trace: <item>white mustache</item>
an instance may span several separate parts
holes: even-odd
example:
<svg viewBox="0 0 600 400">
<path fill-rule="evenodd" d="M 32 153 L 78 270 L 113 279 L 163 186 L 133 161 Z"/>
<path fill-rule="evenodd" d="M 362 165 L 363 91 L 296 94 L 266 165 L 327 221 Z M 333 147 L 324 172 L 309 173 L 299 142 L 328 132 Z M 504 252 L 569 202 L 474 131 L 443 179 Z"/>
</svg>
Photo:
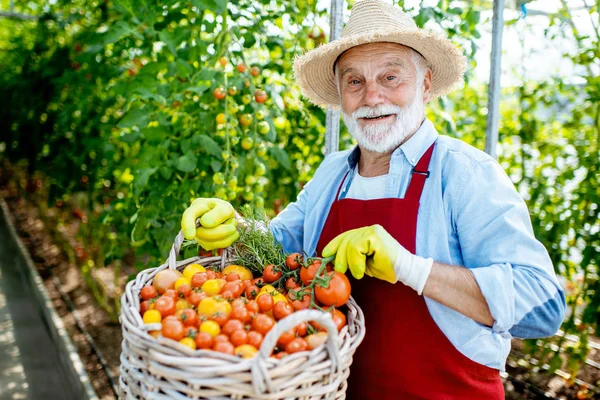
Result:
<svg viewBox="0 0 600 400">
<path fill-rule="evenodd" d="M 352 115 L 353 119 L 366 118 L 372 118 L 379 117 L 385 115 L 397 115 L 402 111 L 401 107 L 394 105 L 386 105 L 382 104 L 374 107 L 370 107 L 364 106 L 355 111 Z"/>
</svg>

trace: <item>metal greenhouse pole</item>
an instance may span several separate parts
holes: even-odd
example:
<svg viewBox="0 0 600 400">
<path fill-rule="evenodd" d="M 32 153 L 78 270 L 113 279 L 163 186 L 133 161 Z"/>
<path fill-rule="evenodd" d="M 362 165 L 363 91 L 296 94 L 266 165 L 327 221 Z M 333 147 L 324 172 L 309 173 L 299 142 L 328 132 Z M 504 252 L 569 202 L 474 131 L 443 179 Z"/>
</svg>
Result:
<svg viewBox="0 0 600 400">
<path fill-rule="evenodd" d="M 488 92 L 488 107 L 485 152 L 496 159 L 496 147 L 498 140 L 499 118 L 499 108 L 501 84 L 501 61 L 502 43 L 503 27 L 504 23 L 503 18 L 504 0 L 494 0 L 493 5 L 492 49 L 491 53 L 490 74 L 490 78 Z"/>
<path fill-rule="evenodd" d="M 326 155 L 339 150 L 340 111 L 333 110 L 328 108 L 326 112 L 326 132 L 325 149 Z M 331 0 L 330 27 L 330 41 L 338 39 L 341 34 L 343 25 L 343 16 L 344 0 Z"/>
</svg>

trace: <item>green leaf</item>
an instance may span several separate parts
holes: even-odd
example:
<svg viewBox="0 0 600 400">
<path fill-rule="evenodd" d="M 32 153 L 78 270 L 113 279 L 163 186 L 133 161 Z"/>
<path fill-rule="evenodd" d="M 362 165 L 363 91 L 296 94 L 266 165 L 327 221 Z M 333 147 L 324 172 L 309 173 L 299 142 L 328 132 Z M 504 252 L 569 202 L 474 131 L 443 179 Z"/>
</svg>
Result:
<svg viewBox="0 0 600 400">
<path fill-rule="evenodd" d="M 222 167 L 222 163 L 218 161 L 215 160 L 210 163 L 210 165 L 214 172 L 218 172 L 220 171 Z"/>
<path fill-rule="evenodd" d="M 156 127 L 150 127 L 142 129 L 141 132 L 146 140 L 151 144 L 155 144 L 163 141 L 167 137 L 169 133 L 167 128 L 160 126 Z"/>
<path fill-rule="evenodd" d="M 211 138 L 205 134 L 201 134 L 199 135 L 195 135 L 192 140 L 195 146 L 199 146 L 210 154 L 220 158 L 222 151 L 219 145 Z"/>
<path fill-rule="evenodd" d="M 191 150 L 184 155 L 178 158 L 176 163 L 176 167 L 179 171 L 186 172 L 192 172 L 196 168 L 197 162 L 197 158 Z"/>
<path fill-rule="evenodd" d="M 137 171 L 135 179 L 133 184 L 134 190 L 138 192 L 145 188 L 148 183 L 149 179 L 158 169 L 156 166 L 152 168 L 144 168 Z"/>
<path fill-rule="evenodd" d="M 177 58 L 176 63 L 177 72 L 180 77 L 187 78 L 193 73 L 193 67 L 183 60 Z"/>
<path fill-rule="evenodd" d="M 227 0 L 192 0 L 192 4 L 196 6 L 200 11 L 204 10 L 208 10 L 213 12 L 218 15 L 222 14 L 225 10 L 227 4 Z"/>
<path fill-rule="evenodd" d="M 273 146 L 275 147 L 270 147 L 268 151 L 271 155 L 281 166 L 287 170 L 291 170 L 291 162 L 288 153 L 283 149 L 279 147 Z"/>
<path fill-rule="evenodd" d="M 135 126 L 142 127 L 148 124 L 149 118 L 149 110 L 145 108 L 140 109 L 131 109 L 120 121 L 117 126 L 121 128 L 127 128 Z"/>
<path fill-rule="evenodd" d="M 126 22 L 121 20 L 112 25 L 110 29 L 104 34 L 103 39 L 103 43 L 104 45 L 116 42 L 123 37 L 130 35 L 136 28 L 131 26 L 126 23 Z"/>
<path fill-rule="evenodd" d="M 165 43 L 171 52 L 175 55 L 176 55 L 177 51 L 176 47 L 177 48 L 178 44 L 175 37 L 170 32 L 166 31 L 161 31 L 158 36 L 159 36 L 160 41 Z"/>
<path fill-rule="evenodd" d="M 209 87 L 210 89 L 210 84 L 207 84 L 203 83 L 199 85 L 194 87 L 189 87 L 185 89 L 192 92 L 193 92 L 199 95 L 200 95 L 205 92 Z"/>
</svg>

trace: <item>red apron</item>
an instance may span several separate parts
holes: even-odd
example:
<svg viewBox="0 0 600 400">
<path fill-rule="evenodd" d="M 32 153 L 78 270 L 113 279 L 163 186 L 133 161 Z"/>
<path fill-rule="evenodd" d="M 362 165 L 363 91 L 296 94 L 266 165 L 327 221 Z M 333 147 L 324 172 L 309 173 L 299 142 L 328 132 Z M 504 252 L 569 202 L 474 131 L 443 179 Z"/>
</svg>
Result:
<svg viewBox="0 0 600 400">
<path fill-rule="evenodd" d="M 373 399 L 381 400 L 388 399 L 430 399 L 434 400 L 457 399 L 484 399 L 499 400 L 504 399 L 504 391 L 498 370 L 490 368 L 468 359 L 453 346 L 431 317 L 423 297 L 418 295 L 413 289 L 401 283 L 392 284 L 366 275 L 360 280 L 351 279 L 352 295 L 364 312 L 367 332 L 364 340 L 355 353 L 351 369 L 347 398 L 360 400 Z M 318 255 L 335 236 L 348 230 L 378 224 L 382 225 L 396 240 L 412 253 L 416 253 L 416 231 L 420 197 L 426 180 L 429 175 L 428 168 L 434 145 L 432 145 L 419 161 L 412 174 L 412 178 L 404 198 L 387 198 L 371 200 L 338 199 L 343 180 L 332 205 L 317 247 Z"/>
</svg>

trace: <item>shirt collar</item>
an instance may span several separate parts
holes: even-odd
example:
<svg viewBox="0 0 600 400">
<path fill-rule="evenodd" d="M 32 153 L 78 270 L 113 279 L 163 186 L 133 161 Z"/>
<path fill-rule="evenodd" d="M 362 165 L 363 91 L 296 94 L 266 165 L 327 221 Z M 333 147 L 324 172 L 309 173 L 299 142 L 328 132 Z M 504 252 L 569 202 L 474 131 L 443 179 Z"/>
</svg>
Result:
<svg viewBox="0 0 600 400">
<path fill-rule="evenodd" d="M 392 160 L 404 156 L 409 163 L 414 167 L 421 157 L 434 142 L 437 138 L 438 134 L 432 122 L 427 117 L 412 137 L 392 153 Z M 360 150 L 358 146 L 355 146 L 348 156 L 348 164 L 351 170 L 356 166 L 360 157 Z"/>
</svg>

